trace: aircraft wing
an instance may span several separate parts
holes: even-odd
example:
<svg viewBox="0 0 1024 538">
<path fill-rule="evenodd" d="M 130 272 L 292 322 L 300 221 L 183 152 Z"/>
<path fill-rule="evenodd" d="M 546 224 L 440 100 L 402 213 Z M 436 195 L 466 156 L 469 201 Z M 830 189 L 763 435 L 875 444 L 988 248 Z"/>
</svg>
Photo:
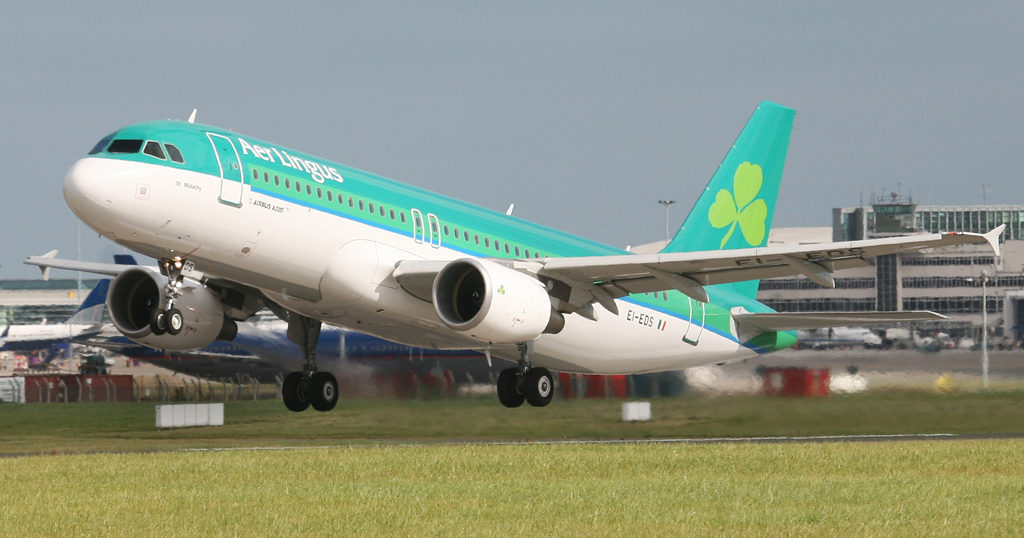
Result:
<svg viewBox="0 0 1024 538">
<path fill-rule="evenodd" d="M 595 301 L 615 313 L 613 298 L 631 294 L 676 289 L 695 299 L 705 302 L 709 300 L 703 286 L 767 278 L 802 275 L 826 287 L 836 287 L 831 274 L 837 270 L 869 265 L 868 259 L 883 255 L 982 242 L 987 242 L 998 256 L 998 238 L 1006 225 L 1002 225 L 985 234 L 950 232 L 833 243 L 711 251 L 609 256 L 554 258 L 529 261 L 539 262 L 538 276 L 561 282 L 571 287 L 573 297 L 568 303 L 580 308 Z"/>
<path fill-rule="evenodd" d="M 40 256 L 30 256 L 22 263 L 38 266 L 42 271 L 44 280 L 48 280 L 49 276 L 49 270 L 53 268 L 60 269 L 112 276 L 116 276 L 127 269 L 131 269 L 138 266 L 119 264 L 113 264 L 93 262 L 85 262 L 78 260 L 69 260 L 56 258 L 57 251 L 53 250 Z"/>
<path fill-rule="evenodd" d="M 823 312 L 801 313 L 792 312 L 756 313 L 734 313 L 733 317 L 739 325 L 761 332 L 851 326 L 878 323 L 888 323 L 912 321 L 931 321 L 947 319 L 944 315 L 929 311 L 901 311 L 897 312 L 881 311 L 870 311 L 866 312 Z"/>
</svg>

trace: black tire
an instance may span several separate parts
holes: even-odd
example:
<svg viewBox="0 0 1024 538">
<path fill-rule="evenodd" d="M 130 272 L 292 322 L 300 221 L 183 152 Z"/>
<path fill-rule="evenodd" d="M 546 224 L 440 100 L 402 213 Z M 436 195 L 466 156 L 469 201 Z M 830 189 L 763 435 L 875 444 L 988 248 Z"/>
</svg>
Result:
<svg viewBox="0 0 1024 538">
<path fill-rule="evenodd" d="M 154 309 L 151 314 L 149 326 L 152 333 L 158 336 L 166 333 L 164 312 L 159 309 Z"/>
<path fill-rule="evenodd" d="M 497 391 L 499 400 L 506 408 L 515 408 L 521 406 L 525 400 L 525 396 L 519 387 L 520 375 L 517 368 L 509 368 L 502 371 L 499 375 L 497 382 Z"/>
<path fill-rule="evenodd" d="M 287 409 L 294 412 L 300 412 L 305 410 L 309 407 L 310 403 L 308 396 L 308 382 L 301 372 L 292 372 L 285 377 L 282 386 L 282 398 Z"/>
<path fill-rule="evenodd" d="M 538 407 L 542 407 L 546 406 L 551 402 L 554 392 L 554 387 L 553 378 L 550 372 L 545 368 L 532 368 L 526 373 L 524 381 L 524 388 L 525 398 L 531 406 Z"/>
<path fill-rule="evenodd" d="M 309 402 L 315 410 L 323 412 L 328 411 L 334 408 L 337 403 L 339 395 L 338 390 L 338 385 L 335 377 L 330 372 L 315 372 L 312 376 L 309 383 Z"/>
<path fill-rule="evenodd" d="M 182 312 L 176 308 L 172 308 L 164 314 L 166 329 L 167 334 L 175 335 L 179 334 L 182 330 L 184 326 L 184 321 Z"/>
</svg>

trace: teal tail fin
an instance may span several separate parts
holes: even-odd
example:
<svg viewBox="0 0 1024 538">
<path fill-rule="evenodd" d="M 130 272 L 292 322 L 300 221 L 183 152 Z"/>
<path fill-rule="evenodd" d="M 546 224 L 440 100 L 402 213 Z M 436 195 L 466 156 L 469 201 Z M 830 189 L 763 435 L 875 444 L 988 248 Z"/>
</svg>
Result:
<svg viewBox="0 0 1024 538">
<path fill-rule="evenodd" d="M 704 190 L 681 227 L 662 252 L 686 252 L 760 247 L 766 245 L 776 203 L 795 113 L 793 109 L 766 101 L 759 105 Z M 756 296 L 758 281 L 735 283 L 734 290 L 748 297 Z"/>
</svg>

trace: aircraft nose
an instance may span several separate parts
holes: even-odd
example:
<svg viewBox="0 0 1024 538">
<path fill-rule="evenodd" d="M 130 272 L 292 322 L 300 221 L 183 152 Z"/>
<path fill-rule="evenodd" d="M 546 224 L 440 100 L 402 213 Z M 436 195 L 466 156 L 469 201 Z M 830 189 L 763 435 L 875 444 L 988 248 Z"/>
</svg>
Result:
<svg viewBox="0 0 1024 538">
<path fill-rule="evenodd" d="M 90 224 L 94 222 L 95 218 L 110 207 L 111 201 L 103 188 L 110 179 L 108 165 L 103 159 L 93 158 L 83 158 L 76 162 L 69 170 L 64 180 L 63 191 L 66 202 L 75 214 L 83 221 Z"/>
</svg>

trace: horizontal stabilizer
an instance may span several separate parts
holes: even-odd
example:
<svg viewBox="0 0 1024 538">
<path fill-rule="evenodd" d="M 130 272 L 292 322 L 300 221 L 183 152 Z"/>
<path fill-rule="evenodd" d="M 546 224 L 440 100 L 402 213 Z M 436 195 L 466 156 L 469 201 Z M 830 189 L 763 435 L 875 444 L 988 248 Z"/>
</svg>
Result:
<svg viewBox="0 0 1024 538">
<path fill-rule="evenodd" d="M 931 321 L 947 319 L 946 316 L 930 311 L 907 311 L 893 312 L 868 311 L 864 312 L 821 312 L 805 313 L 791 312 L 755 313 L 738 313 L 732 314 L 738 325 L 749 331 L 758 332 L 824 328 L 913 321 Z"/>
</svg>

